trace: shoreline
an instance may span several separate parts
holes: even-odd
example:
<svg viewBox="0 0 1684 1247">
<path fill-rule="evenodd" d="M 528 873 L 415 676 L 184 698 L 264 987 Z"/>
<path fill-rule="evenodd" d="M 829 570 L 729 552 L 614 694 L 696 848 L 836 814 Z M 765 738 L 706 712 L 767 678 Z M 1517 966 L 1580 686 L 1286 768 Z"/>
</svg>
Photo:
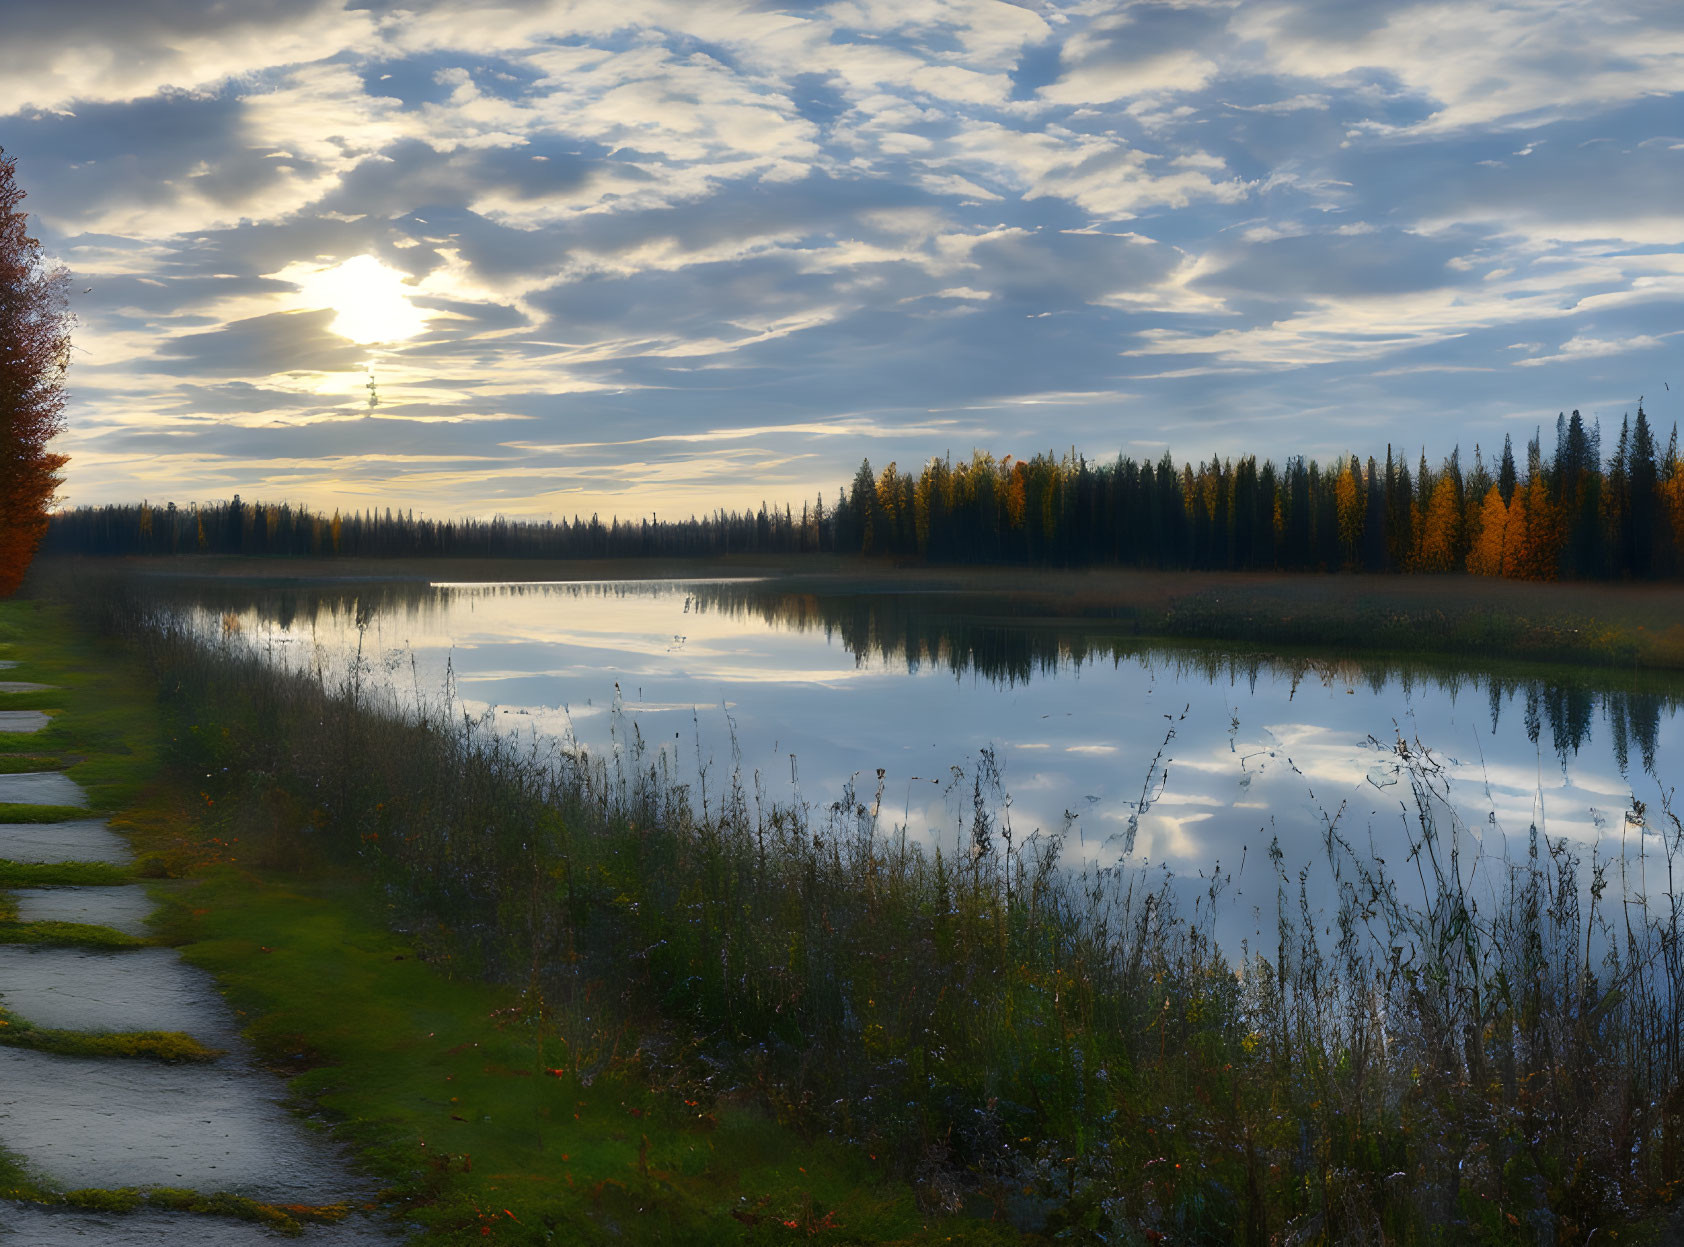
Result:
<svg viewBox="0 0 1684 1247">
<path fill-rule="evenodd" d="M 765 821 L 742 804 L 702 818 L 658 778 L 621 797 L 589 768 L 541 783 L 525 761 L 440 720 L 403 724 L 252 659 L 149 633 L 143 612 L 120 628 L 120 602 L 84 603 L 112 616 L 98 641 L 67 613 L 6 613 L 18 648 L 57 646 L 85 680 L 123 675 L 105 712 L 122 718 L 81 772 L 92 782 L 119 758 L 130 787 L 108 796 L 167 909 L 156 938 L 218 978 L 256 1050 L 385 1184 L 381 1207 L 420 1242 L 619 1241 L 630 1218 L 654 1241 L 1043 1244 L 1102 1215 L 1116 1229 L 1168 1226 L 1164 1192 L 1216 1209 L 1222 1231 L 1300 1224 L 1335 1190 L 1390 1220 L 1399 1242 L 1431 1240 L 1411 1207 L 1446 1199 L 1482 1241 L 1503 1242 L 1506 1218 L 1577 1210 L 1556 1172 L 1631 1175 L 1630 1151 L 1545 1127 L 1543 1149 L 1509 1154 L 1500 1180 L 1476 1162 L 1508 1144 L 1503 1123 L 1523 1108 L 1545 1122 L 1602 1120 L 1629 1075 L 1620 1055 L 1650 1041 L 1654 980 L 1557 1058 L 1540 1040 L 1571 1022 L 1581 965 L 1549 963 L 1536 991 L 1474 1030 L 1463 998 L 1421 989 L 1395 962 L 1322 958 L 1312 919 L 1269 961 L 1236 974 L 1165 896 L 1083 899 L 997 836 L 996 814 L 979 806 L 978 854 L 944 863 L 845 822 Z M 1512 949 L 1583 946 L 1579 913 L 1528 910 L 1521 895 L 1480 927 L 1478 949 L 1433 938 L 1421 946 L 1453 975 L 1516 977 Z M 1596 1225 L 1657 1239 L 1675 1224 L 1653 1178 L 1654 1144 L 1628 1205 L 1589 1207 Z M 1365 1051 L 1398 1054 L 1351 1072 L 1340 1034 L 1302 1031 L 1303 1010 L 1347 1007 L 1339 983 L 1390 1002 L 1347 1015 Z M 1371 1158 L 1336 1175 L 1293 1168 L 1308 1136 L 1316 1154 Z M 1459 875 L 1404 924 L 1466 911 Z M 1474 1076 L 1511 1060 L 1553 1099 Z M 1448 1132 L 1474 1166 L 1413 1143 Z M 147 785 L 124 737 L 166 764 Z M 1670 1124 L 1644 1119 L 1639 1137 L 1670 1141 Z M 1553 857 L 1531 873 L 1541 888 L 1558 865 Z M 1609 1079 L 1556 1078 L 1607 1066 Z M 932 1160 L 928 1138 L 955 1141 Z"/>
<path fill-rule="evenodd" d="M 169 558 L 43 558 L 31 574 L 37 589 L 95 576 L 131 576 L 159 584 L 244 585 L 268 589 L 376 585 L 451 585 L 699 579 L 758 580 L 768 594 L 840 600 L 871 596 L 929 603 L 1001 624 L 1091 626 L 1128 637 L 1223 644 L 1334 656 L 1394 655 L 1459 662 L 1524 662 L 1642 672 L 1684 672 L 1684 586 L 1667 583 L 1529 582 L 1462 576 L 1153 571 L 1115 568 L 1041 569 L 902 565 L 857 557 L 748 555 L 709 559 L 493 560 L 268 558 L 188 555 Z"/>
</svg>

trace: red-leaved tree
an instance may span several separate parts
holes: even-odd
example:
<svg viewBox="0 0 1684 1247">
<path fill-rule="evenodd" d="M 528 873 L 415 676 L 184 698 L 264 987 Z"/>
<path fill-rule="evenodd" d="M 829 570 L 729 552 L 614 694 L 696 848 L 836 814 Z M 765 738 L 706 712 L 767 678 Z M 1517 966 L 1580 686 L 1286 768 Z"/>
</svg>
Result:
<svg viewBox="0 0 1684 1247">
<path fill-rule="evenodd" d="M 67 297 L 68 272 L 42 258 L 39 242 L 26 232 L 26 215 L 18 208 L 25 195 L 15 182 L 15 161 L 0 150 L 0 596 L 9 596 L 17 589 L 47 527 L 47 510 L 52 503 L 66 457 L 48 452 L 47 442 L 63 428 L 63 380 L 69 364 L 71 319 Z"/>
</svg>

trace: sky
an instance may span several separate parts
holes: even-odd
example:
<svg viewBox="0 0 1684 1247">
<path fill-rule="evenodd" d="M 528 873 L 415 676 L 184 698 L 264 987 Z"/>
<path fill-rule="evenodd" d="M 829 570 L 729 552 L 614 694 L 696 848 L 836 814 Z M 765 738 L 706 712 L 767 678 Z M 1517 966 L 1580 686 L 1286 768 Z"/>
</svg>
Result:
<svg viewBox="0 0 1684 1247">
<path fill-rule="evenodd" d="M 77 331 L 63 450 L 66 504 L 227 498 L 514 517 L 664 514 L 830 497 L 860 463 L 1077 450 L 1092 458 L 1378 454 L 1491 450 L 1574 408 L 1614 426 L 1640 401 L 1665 431 L 1684 412 L 1684 7 L 1675 0 L 1181 0 L 1177 3 L 902 0 L 772 3 L 649 0 L 349 1 L 63 0 L 9 6 L 0 54 L 0 135 L 45 248 L 72 269 Z"/>
</svg>

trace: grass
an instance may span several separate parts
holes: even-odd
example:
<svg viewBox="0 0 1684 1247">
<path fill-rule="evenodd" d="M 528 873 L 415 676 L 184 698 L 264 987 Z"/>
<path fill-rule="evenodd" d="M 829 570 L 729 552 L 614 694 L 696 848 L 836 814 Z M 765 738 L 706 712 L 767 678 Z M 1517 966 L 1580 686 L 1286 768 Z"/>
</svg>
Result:
<svg viewBox="0 0 1684 1247">
<path fill-rule="evenodd" d="M 13 944 L 60 947 L 75 947 L 107 951 L 124 951 L 148 946 L 149 941 L 107 926 L 60 921 L 36 921 L 32 922 L 0 921 L 0 944 Z"/>
<path fill-rule="evenodd" d="M 1400 877 L 1352 847 L 1333 812 L 1318 830 L 1337 881 L 1337 915 L 1325 932 L 1279 853 L 1279 939 L 1230 963 L 1209 939 L 1223 878 L 1189 914 L 1161 881 L 1122 870 L 1073 875 L 1058 867 L 1056 838 L 1019 836 L 988 760 L 950 791 L 966 840 L 960 855 L 925 854 L 880 818 L 880 794 L 847 792 L 825 809 L 769 805 L 734 776 L 685 780 L 627 740 L 617 765 L 565 752 L 522 753 L 443 706 L 405 721 L 352 685 L 333 689 L 171 630 L 166 613 L 107 594 L 95 607 L 156 671 L 178 774 L 196 777 L 198 837 L 157 856 L 177 898 L 169 931 L 230 986 L 270 1059 L 302 1071 L 296 1085 L 333 1111 L 437 1242 L 480 1227 L 507 1241 L 608 1240 L 635 1232 L 641 1241 L 1018 1239 L 1081 1242 L 1441 1242 L 1630 1241 L 1659 1229 L 1684 1176 L 1680 1033 L 1684 970 L 1677 888 L 1605 905 L 1608 867 L 1535 832 L 1524 858 L 1465 861 L 1432 752 L 1400 739 L 1395 752 L 1413 798 L 1414 876 Z M 1684 829 L 1666 808 L 1630 812 L 1657 830 L 1669 871 L 1684 850 Z"/>
<path fill-rule="evenodd" d="M 64 1205 L 97 1211 L 129 1212 L 144 1208 L 216 1216 L 262 1224 L 282 1231 L 297 1232 L 306 1224 L 330 1224 L 344 1219 L 350 1210 L 344 1205 L 276 1205 L 226 1193 L 205 1193 L 183 1188 L 156 1187 L 144 1190 L 87 1188 L 66 1191 L 61 1198 Z"/>
<path fill-rule="evenodd" d="M 169 909 L 163 934 L 221 979 L 263 1053 L 357 1145 L 426 1242 L 673 1241 L 1533 1242 L 1542 1225 L 1558 1242 L 1633 1241 L 1663 1233 L 1684 1156 L 1684 1097 L 1679 1094 L 1677 908 L 1600 906 L 1596 865 L 1541 837 L 1477 898 L 1457 862 L 1431 756 L 1399 742 L 1416 801 L 1420 887 L 1407 889 L 1325 828 L 1341 887 L 1337 937 L 1323 942 L 1282 870 L 1280 940 L 1270 956 L 1231 966 L 1210 946 L 1205 916 L 1178 913 L 1167 891 L 1135 876 L 1065 876 L 1050 842 L 1015 839 L 987 774 L 966 777 L 968 853 L 953 861 L 909 847 L 866 792 L 822 810 L 765 808 L 733 778 L 693 792 L 630 749 L 620 770 L 569 755 L 519 755 L 443 713 L 421 724 L 396 721 L 352 688 L 328 690 L 173 636 L 105 601 L 166 692 L 158 703 L 107 649 L 84 670 L 107 687 L 82 728 L 70 709 L 42 733 L 79 762 L 94 804 L 130 830 Z M 0 632 L 42 646 L 63 617 L 6 608 Z M 1674 847 L 1682 834 L 1665 809 L 1645 812 Z"/>
<path fill-rule="evenodd" d="M 0 889 L 26 888 L 61 885 L 74 886 L 106 886 L 132 882 L 134 874 L 127 868 L 101 862 L 25 863 L 0 858 Z"/>
<path fill-rule="evenodd" d="M 298 1234 L 307 1224 L 338 1222 L 351 1212 L 347 1205 L 275 1205 L 225 1193 L 205 1193 L 183 1188 L 80 1188 L 61 1191 L 43 1185 L 15 1158 L 0 1150 L 0 1198 L 52 1207 L 70 1208 L 120 1215 L 147 1209 L 215 1216 L 262 1224 L 283 1233 Z"/>
<path fill-rule="evenodd" d="M 83 806 L 49 805 L 26 803 L 0 803 L 0 824 L 55 823 L 74 821 L 90 818 L 92 812 Z"/>
<path fill-rule="evenodd" d="M 39 1027 L 5 1010 L 0 1008 L 0 1045 L 10 1046 L 68 1056 L 156 1060 L 171 1063 L 211 1061 L 222 1054 L 220 1050 L 207 1047 L 186 1033 L 167 1031 L 106 1032 L 74 1031 Z"/>
<path fill-rule="evenodd" d="M 864 1157 L 795 1135 L 747 1105 L 698 1107 L 670 1088 L 651 1087 L 632 1046 L 591 1079 L 578 1076 L 569 1051 L 518 994 L 493 984 L 451 980 L 416 956 L 414 945 L 380 923 L 364 889 L 342 878 L 295 879 L 221 864 L 175 886 L 164 928 L 193 963 L 213 972 L 252 1022 L 246 1033 L 270 1063 L 293 1073 L 293 1091 L 326 1111 L 382 1176 L 403 1218 L 424 1227 L 416 1242 L 455 1243 L 485 1227 L 499 1242 L 735 1242 L 745 1232 L 741 1212 L 778 1241 L 793 1241 L 829 1218 L 831 1242 L 925 1241 L 917 1208 Z"/>
<path fill-rule="evenodd" d="M 65 616 L 37 602 L 0 605 L 0 655 L 21 661 L 6 677 L 60 685 L 51 691 L 0 695 L 7 708 L 40 708 L 55 712 L 48 726 L 33 734 L 0 734 L 0 774 L 64 769 L 90 792 L 90 807 L 0 806 L 0 822 L 50 822 L 97 817 L 143 801 L 155 806 L 160 798 L 156 726 L 151 710 L 152 694 L 138 674 L 66 626 Z M 260 1222 L 282 1230 L 296 1230 L 309 1221 L 339 1219 L 346 1210 L 267 1205 L 238 1196 L 171 1189 L 57 1190 L 28 1172 L 18 1159 L 0 1150 L 0 1197 L 107 1212 L 149 1208 L 193 1212 Z M 56 885 L 99 886 L 132 883 L 134 871 L 100 862 L 21 863 L 0 859 L 0 942 L 119 951 L 144 946 L 150 942 L 107 927 L 69 922 L 18 922 L 7 889 Z M 213 1060 L 219 1053 L 182 1032 L 81 1032 L 39 1027 L 0 1009 L 0 1044 L 71 1056 L 191 1062 Z"/>
<path fill-rule="evenodd" d="M 128 833 L 141 857 L 137 872 L 90 862 L 42 866 L 0 862 L 0 887 L 117 883 L 145 876 L 164 909 L 158 938 L 217 976 L 262 1058 L 292 1079 L 294 1094 L 327 1115 L 386 1187 L 388 1205 L 428 1243 L 493 1242 L 794 1242 L 817 1236 L 834 1243 L 951 1241 L 931 1230 L 910 1189 L 866 1155 L 780 1124 L 746 1094 L 701 1105 L 650 1070 L 630 1031 L 599 1064 L 579 1067 L 542 1007 L 532 1010 L 520 988 L 452 975 L 449 955 L 420 958 L 414 939 L 391 930 L 391 905 L 362 863 L 314 857 L 270 833 L 290 806 L 255 819 L 220 776 L 214 792 L 187 778 L 198 738 L 176 714 L 161 715 L 145 672 L 72 627 L 61 612 L 15 603 L 0 607 L 0 643 L 32 673 L 53 669 L 65 686 L 54 746 L 84 758 L 73 772 L 114 826 Z M 45 1187 L 0 1156 L 0 1190 L 37 1201 L 108 1210 L 179 1206 L 216 1215 L 245 1215 L 225 1197 L 125 1190 L 65 1192 Z M 155 1036 L 100 1036 L 48 1031 L 8 1017 L 9 1042 L 84 1055 L 191 1058 L 200 1055 Z M 105 939 L 76 924 L 17 924 L 15 908 L 0 904 L 0 938 Z M 968 1242 L 1017 1241 L 1008 1228 L 966 1226 Z M 76 668 L 98 694 L 86 694 L 64 668 Z M 273 1220 L 265 1205 L 251 1205 L 256 1220 Z M 279 1209 L 295 1222 L 312 1210 Z"/>
<path fill-rule="evenodd" d="M 55 755 L 11 755 L 0 757 L 0 775 L 6 774 L 33 773 L 62 770 L 71 763 Z"/>
</svg>

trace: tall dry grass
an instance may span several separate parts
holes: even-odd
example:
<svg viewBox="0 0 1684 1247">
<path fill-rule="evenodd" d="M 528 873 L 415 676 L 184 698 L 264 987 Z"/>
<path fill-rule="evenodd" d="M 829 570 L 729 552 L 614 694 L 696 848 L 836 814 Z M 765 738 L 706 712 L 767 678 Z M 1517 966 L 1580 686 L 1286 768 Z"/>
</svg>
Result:
<svg viewBox="0 0 1684 1247">
<path fill-rule="evenodd" d="M 97 623 L 153 665 L 182 766 L 276 871 L 348 870 L 365 879 L 434 965 L 519 986 L 528 1022 L 565 1044 L 578 1077 L 626 1069 L 708 1098 L 749 1099 L 801 1128 L 847 1140 L 914 1184 L 931 1209 L 999 1218 L 1058 1241 L 1228 1243 L 1585 1243 L 1669 1201 L 1684 1174 L 1679 868 L 1684 830 L 1671 808 L 1629 810 L 1643 854 L 1585 862 L 1569 844 L 1533 831 L 1521 857 L 1492 856 L 1457 821 L 1431 750 L 1400 739 L 1394 755 L 1413 797 L 1408 859 L 1384 864 L 1356 848 L 1333 812 L 1318 830 L 1339 896 L 1335 921 L 1319 927 L 1309 880 L 1274 850 L 1279 915 L 1273 948 L 1225 952 L 1212 937 L 1226 876 L 1189 905 L 1160 877 L 1126 869 L 1064 869 L 1058 836 L 1017 830 L 989 754 L 949 784 L 959 851 L 925 851 L 882 811 L 881 790 L 846 790 L 822 805 L 774 797 L 738 768 L 684 770 L 622 723 L 612 755 L 514 743 L 443 697 L 406 711 L 380 693 L 360 657 L 342 680 L 278 670 L 233 635 L 201 637 L 164 605 L 106 587 L 84 604 Z"/>
</svg>

